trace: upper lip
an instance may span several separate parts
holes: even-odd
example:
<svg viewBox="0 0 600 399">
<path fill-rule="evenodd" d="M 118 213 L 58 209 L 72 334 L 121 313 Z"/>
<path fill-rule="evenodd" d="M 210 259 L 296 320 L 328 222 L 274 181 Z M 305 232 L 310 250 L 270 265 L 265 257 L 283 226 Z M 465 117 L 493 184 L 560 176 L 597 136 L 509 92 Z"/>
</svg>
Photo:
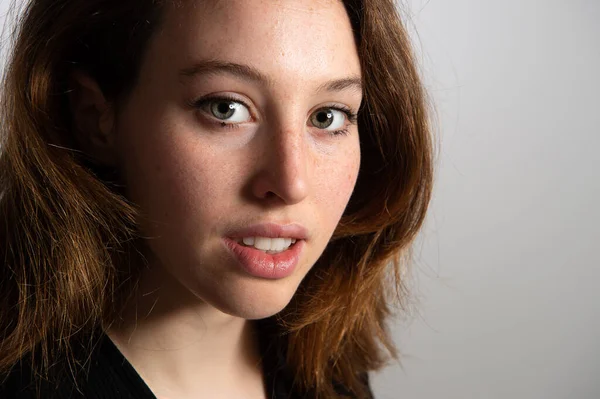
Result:
<svg viewBox="0 0 600 399">
<path fill-rule="evenodd" d="M 231 238 L 257 237 L 278 238 L 292 238 L 298 240 L 303 240 L 307 239 L 308 235 L 307 229 L 301 225 L 296 223 L 288 224 L 284 225 L 275 223 L 262 223 L 242 228 L 230 232 L 226 235 Z"/>
</svg>

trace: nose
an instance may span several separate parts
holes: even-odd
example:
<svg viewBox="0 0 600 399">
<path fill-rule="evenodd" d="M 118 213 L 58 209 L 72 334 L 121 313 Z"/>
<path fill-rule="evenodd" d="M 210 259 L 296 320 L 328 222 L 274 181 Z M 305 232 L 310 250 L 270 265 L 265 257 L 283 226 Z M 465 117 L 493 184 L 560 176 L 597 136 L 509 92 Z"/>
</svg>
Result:
<svg viewBox="0 0 600 399">
<path fill-rule="evenodd" d="M 265 140 L 260 140 L 261 149 L 256 152 L 260 157 L 257 162 L 260 165 L 252 183 L 252 192 L 255 198 L 284 203 L 289 205 L 301 202 L 308 195 L 309 185 L 308 181 L 310 162 L 304 130 L 297 128 L 282 127 L 264 133 Z"/>
</svg>

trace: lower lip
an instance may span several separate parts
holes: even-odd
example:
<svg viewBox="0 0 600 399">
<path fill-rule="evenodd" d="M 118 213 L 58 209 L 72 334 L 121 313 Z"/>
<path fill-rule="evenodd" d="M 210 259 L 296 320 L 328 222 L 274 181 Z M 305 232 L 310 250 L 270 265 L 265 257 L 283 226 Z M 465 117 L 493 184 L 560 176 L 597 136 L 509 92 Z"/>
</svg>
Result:
<svg viewBox="0 0 600 399">
<path fill-rule="evenodd" d="M 299 240 L 285 251 L 275 254 L 268 254 L 260 250 L 250 247 L 242 245 L 229 238 L 225 238 L 224 242 L 227 248 L 231 251 L 245 271 L 253 276 L 266 279 L 281 279 L 290 276 L 296 267 L 305 244 L 304 240 Z"/>
</svg>

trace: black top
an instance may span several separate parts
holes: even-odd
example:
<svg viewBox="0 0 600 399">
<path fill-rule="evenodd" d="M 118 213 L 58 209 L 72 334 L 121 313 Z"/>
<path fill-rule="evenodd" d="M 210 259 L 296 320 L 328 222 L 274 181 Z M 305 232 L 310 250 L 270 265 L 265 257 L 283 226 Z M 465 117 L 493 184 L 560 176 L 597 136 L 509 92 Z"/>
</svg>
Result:
<svg viewBox="0 0 600 399">
<path fill-rule="evenodd" d="M 105 334 L 101 334 L 98 342 L 91 354 L 88 373 L 81 374 L 77 381 L 78 391 L 71 377 L 61 378 L 58 386 L 42 381 L 39 391 L 43 399 L 157 399 L 152 392 L 132 366 L 109 338 Z M 262 363 L 266 387 L 269 399 L 285 399 L 310 398 L 307 394 L 302 395 L 293 388 L 293 376 L 286 365 L 283 353 L 276 349 L 269 339 L 262 336 L 260 342 L 263 364 Z M 31 369 L 24 364 L 16 365 L 5 381 L 0 381 L 0 399 L 32 399 L 37 398 L 35 386 L 31 377 Z M 340 393 L 346 393 L 342 386 L 335 386 Z M 365 374 L 365 382 L 368 387 L 368 379 Z"/>
</svg>

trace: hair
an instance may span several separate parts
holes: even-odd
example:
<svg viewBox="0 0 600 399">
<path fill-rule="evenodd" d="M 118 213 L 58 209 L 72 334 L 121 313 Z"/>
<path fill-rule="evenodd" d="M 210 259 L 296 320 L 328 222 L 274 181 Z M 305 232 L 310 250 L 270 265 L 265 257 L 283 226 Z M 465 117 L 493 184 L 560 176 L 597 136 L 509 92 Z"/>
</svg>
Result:
<svg viewBox="0 0 600 399">
<path fill-rule="evenodd" d="M 165 7 L 175 0 L 30 0 L 25 6 L 12 33 L 14 42 L 8 57 L 0 100 L 0 260 L 0 376 L 29 354 L 44 371 L 60 358 L 70 359 L 72 338 L 112 322 L 119 302 L 139 274 L 132 260 L 141 237 L 137 207 L 126 199 L 114 181 L 113 175 L 77 148 L 68 98 L 70 73 L 75 69 L 83 70 L 96 80 L 107 98 L 116 101 L 125 98 L 135 85 L 145 49 L 161 22 Z M 356 187 L 327 248 L 302 282 L 288 307 L 271 318 L 300 388 L 319 397 L 337 397 L 331 381 L 338 382 L 360 397 L 365 394 L 361 374 L 381 368 L 398 355 L 386 325 L 394 303 L 404 310 L 409 296 L 405 274 L 410 261 L 411 245 L 423 223 L 431 195 L 433 179 L 433 148 L 426 97 L 409 39 L 393 0 L 344 0 L 352 24 L 364 79 L 364 98 L 358 118 L 362 159 Z"/>
</svg>

